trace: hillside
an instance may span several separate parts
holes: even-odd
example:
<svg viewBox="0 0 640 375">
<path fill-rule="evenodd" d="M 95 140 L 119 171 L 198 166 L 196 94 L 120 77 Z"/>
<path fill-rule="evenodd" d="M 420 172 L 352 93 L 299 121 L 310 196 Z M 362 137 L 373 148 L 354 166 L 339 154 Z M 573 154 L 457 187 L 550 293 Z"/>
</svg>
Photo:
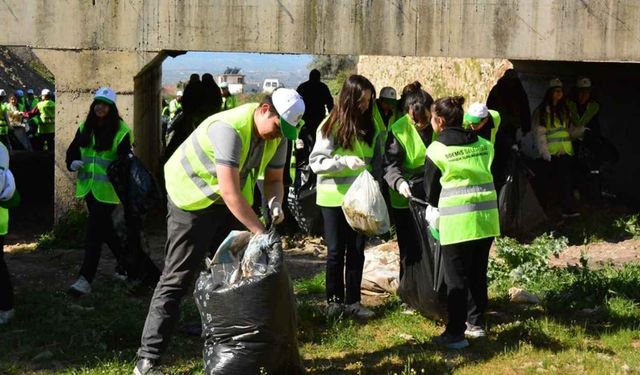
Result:
<svg viewBox="0 0 640 375">
<path fill-rule="evenodd" d="M 53 89 L 55 84 L 53 75 L 35 55 L 29 48 L 23 47 L 0 47 L 0 88 L 4 89 L 10 96 L 16 89 L 24 89 L 33 88 L 37 95 L 41 89 L 46 88 Z"/>
</svg>

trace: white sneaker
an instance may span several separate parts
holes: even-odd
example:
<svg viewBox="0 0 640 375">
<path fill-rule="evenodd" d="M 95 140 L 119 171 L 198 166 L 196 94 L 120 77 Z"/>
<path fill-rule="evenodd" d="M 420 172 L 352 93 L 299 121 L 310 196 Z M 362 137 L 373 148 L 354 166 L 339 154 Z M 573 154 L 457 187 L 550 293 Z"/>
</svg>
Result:
<svg viewBox="0 0 640 375">
<path fill-rule="evenodd" d="M 72 284 L 69 288 L 68 292 L 72 295 L 77 296 L 79 297 L 90 293 L 91 291 L 91 286 L 89 282 L 82 276 L 80 276 L 75 283 Z"/>
<path fill-rule="evenodd" d="M 14 318 L 15 314 L 15 313 L 14 309 L 10 309 L 12 310 L 4 311 L 0 310 L 0 325 L 8 323 L 10 320 Z"/>
<path fill-rule="evenodd" d="M 467 322 L 466 325 L 466 329 L 464 335 L 469 338 L 481 338 L 486 337 L 486 333 L 484 329 L 480 326 L 476 325 L 473 325 Z"/>
<path fill-rule="evenodd" d="M 356 303 L 345 305 L 345 313 L 350 316 L 354 317 L 358 319 L 367 320 L 372 318 L 376 315 L 373 311 L 363 306 L 360 302 L 356 302 Z"/>
</svg>

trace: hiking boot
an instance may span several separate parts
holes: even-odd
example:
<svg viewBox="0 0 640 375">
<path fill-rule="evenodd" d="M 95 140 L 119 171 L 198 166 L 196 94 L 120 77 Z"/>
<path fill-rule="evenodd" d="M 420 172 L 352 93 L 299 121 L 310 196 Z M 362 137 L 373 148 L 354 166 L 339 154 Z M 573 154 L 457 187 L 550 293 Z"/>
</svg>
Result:
<svg viewBox="0 0 640 375">
<path fill-rule="evenodd" d="M 12 308 L 11 310 L 4 311 L 0 310 L 0 325 L 7 324 L 10 320 L 14 318 L 15 314 L 15 312 Z"/>
<path fill-rule="evenodd" d="M 356 303 L 345 305 L 345 313 L 348 315 L 358 319 L 367 320 L 372 318 L 376 315 L 373 311 L 363 306 L 360 302 L 356 302 Z"/>
<path fill-rule="evenodd" d="M 460 335 L 452 335 L 446 332 L 438 336 L 433 338 L 432 342 L 436 345 L 448 348 L 449 349 L 461 349 L 465 348 L 469 346 L 469 342 L 465 339 L 464 334 Z"/>
<path fill-rule="evenodd" d="M 163 375 L 162 371 L 159 368 L 156 361 L 146 358 L 140 358 L 135 367 L 133 371 L 133 375 Z"/>
<path fill-rule="evenodd" d="M 72 284 L 69 288 L 68 293 L 73 296 L 78 297 L 80 297 L 90 293 L 91 291 L 91 286 L 84 276 L 80 276 L 75 283 Z"/>
<path fill-rule="evenodd" d="M 473 325 L 469 323 L 466 323 L 466 329 L 464 335 L 469 338 L 475 338 L 473 339 L 479 338 L 486 337 L 486 333 L 484 329 L 481 326 L 477 325 Z"/>
<path fill-rule="evenodd" d="M 344 311 L 344 304 L 339 303 L 335 302 L 330 302 L 326 308 L 326 312 L 327 318 L 331 319 L 335 319 L 339 318 L 343 315 Z"/>
</svg>

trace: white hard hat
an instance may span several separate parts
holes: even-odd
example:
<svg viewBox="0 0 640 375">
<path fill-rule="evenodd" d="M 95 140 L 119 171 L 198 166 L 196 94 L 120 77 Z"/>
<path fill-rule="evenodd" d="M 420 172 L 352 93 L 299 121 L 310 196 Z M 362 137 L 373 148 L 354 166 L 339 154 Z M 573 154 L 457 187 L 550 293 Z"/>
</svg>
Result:
<svg viewBox="0 0 640 375">
<path fill-rule="evenodd" d="M 99 100 L 110 104 L 114 104 L 115 106 L 116 98 L 116 94 L 115 92 L 112 88 L 108 87 L 102 87 L 97 90 L 95 95 L 94 100 Z"/>
<path fill-rule="evenodd" d="M 380 92 L 380 98 L 383 98 L 396 100 L 397 98 L 396 90 L 392 87 L 383 87 Z"/>
<path fill-rule="evenodd" d="M 183 96 L 183 91 L 180 90 L 176 92 L 176 96 Z"/>
<path fill-rule="evenodd" d="M 220 88 L 228 88 L 228 83 L 226 82 L 221 82 L 219 85 Z"/>
<path fill-rule="evenodd" d="M 549 83 L 548 87 L 550 88 L 554 88 L 563 87 L 563 85 L 562 81 L 558 78 L 554 78 L 550 80 Z"/>
<path fill-rule="evenodd" d="M 576 83 L 576 87 L 579 88 L 590 88 L 591 86 L 591 82 L 589 78 L 585 77 L 581 77 L 577 79 Z"/>
<path fill-rule="evenodd" d="M 0 89 L 0 97 L 6 96 L 6 93 L 4 89 Z"/>
<path fill-rule="evenodd" d="M 51 93 L 51 91 L 50 90 L 45 88 L 45 90 L 44 88 L 41 92 L 41 96 L 43 96 L 50 95 Z"/>
<path fill-rule="evenodd" d="M 472 103 L 467 111 L 464 116 L 465 120 L 466 120 L 472 123 L 478 123 L 489 115 L 488 108 L 485 104 L 477 102 L 476 103 Z"/>
<path fill-rule="evenodd" d="M 274 91 L 272 95 L 272 101 L 274 106 L 280 117 L 280 127 L 283 135 L 290 140 L 297 140 L 298 132 L 296 127 L 302 118 L 305 110 L 305 105 L 303 100 L 296 90 L 285 88 L 279 88 Z"/>
</svg>

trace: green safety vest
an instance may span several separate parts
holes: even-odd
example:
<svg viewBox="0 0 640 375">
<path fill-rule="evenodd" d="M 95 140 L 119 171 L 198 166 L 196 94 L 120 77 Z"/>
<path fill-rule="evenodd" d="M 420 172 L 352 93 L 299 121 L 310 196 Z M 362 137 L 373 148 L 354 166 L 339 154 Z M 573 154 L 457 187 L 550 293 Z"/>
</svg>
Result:
<svg viewBox="0 0 640 375">
<path fill-rule="evenodd" d="M 38 125 L 37 132 L 38 135 L 45 134 L 50 134 L 55 133 L 55 103 L 48 99 L 38 103 L 37 105 L 40 115 L 40 121 Z"/>
<path fill-rule="evenodd" d="M 588 102 L 584 113 L 580 116 L 578 112 L 577 105 L 574 101 L 568 100 L 566 103 L 569 110 L 570 118 L 573 123 L 577 126 L 584 126 L 588 125 L 593 118 L 599 111 L 599 104 L 593 100 Z"/>
<path fill-rule="evenodd" d="M 415 124 L 408 114 L 407 114 L 391 125 L 390 130 L 391 132 L 401 145 L 405 152 L 405 156 L 402 166 L 402 175 L 405 180 L 409 181 L 414 178 L 423 174 L 427 147 L 425 145 L 418 131 L 415 127 Z M 408 199 L 402 196 L 391 187 L 389 191 L 390 195 L 391 205 L 394 208 L 408 208 Z"/>
<path fill-rule="evenodd" d="M 373 120 L 377 130 L 379 133 L 379 140 L 383 150 L 385 146 L 387 138 L 387 131 L 390 126 L 396 122 L 398 118 L 398 112 L 394 109 L 390 118 L 388 124 L 385 124 L 383 120 L 382 115 L 378 106 L 377 102 L 374 101 L 373 110 Z"/>
<path fill-rule="evenodd" d="M 20 112 L 22 112 L 26 111 L 26 99 L 23 97 L 19 97 L 21 98 L 17 98 L 17 104 L 16 106 Z"/>
<path fill-rule="evenodd" d="M 567 122 L 562 120 L 559 116 L 555 117 L 552 125 L 551 120 L 551 116 L 549 113 L 545 113 L 546 137 L 548 149 L 550 155 L 562 155 L 560 154 L 574 155 L 573 146 L 571 141 L 570 134 L 567 128 Z"/>
<path fill-rule="evenodd" d="M 92 137 L 89 147 L 80 147 L 81 159 L 85 164 L 78 172 L 76 187 L 76 197 L 79 198 L 85 197 L 90 191 L 98 201 L 109 204 L 118 204 L 120 201 L 107 175 L 107 169 L 111 163 L 117 159 L 117 150 L 119 145 L 123 139 L 132 132 L 124 121 L 120 121 L 119 128 L 114 137 L 111 149 L 100 151 L 96 151 L 94 147 L 95 141 L 95 136 Z M 80 132 L 84 127 L 84 121 L 80 126 Z"/>
<path fill-rule="evenodd" d="M 176 99 L 174 99 L 169 102 L 169 118 L 172 119 L 176 116 L 177 113 L 182 107 L 181 103 Z"/>
<path fill-rule="evenodd" d="M 36 107 L 39 102 L 40 102 L 38 98 L 36 97 L 34 97 L 31 101 L 31 102 L 30 106 L 31 110 Z"/>
<path fill-rule="evenodd" d="M 235 96 L 234 95 L 230 95 L 227 97 L 223 97 L 222 100 L 223 100 L 222 109 L 223 111 L 231 109 L 236 107 L 237 105 L 237 101 Z"/>
<path fill-rule="evenodd" d="M 326 173 L 317 175 L 316 198 L 316 204 L 323 207 L 341 207 L 344 196 L 352 184 L 364 169 L 354 171 L 348 168 L 336 172 Z M 356 139 L 353 144 L 353 149 L 349 150 L 338 147 L 334 152 L 332 156 L 356 156 L 361 158 L 366 164 L 366 170 L 372 171 L 371 163 L 373 159 L 376 143 L 381 133 L 377 128 L 371 146 L 366 143 Z M 326 120 L 318 126 L 317 137 L 322 137 L 321 132 Z"/>
<path fill-rule="evenodd" d="M 0 135 L 7 135 L 9 131 L 7 120 L 7 104 L 5 103 L 0 103 Z"/>
<path fill-rule="evenodd" d="M 3 236 L 8 234 L 9 218 L 9 210 L 5 208 L 1 207 L 0 208 L 0 235 Z"/>
<path fill-rule="evenodd" d="M 168 105 L 163 107 L 161 112 L 161 116 L 166 117 L 170 116 L 169 115 L 169 107 Z"/>
<path fill-rule="evenodd" d="M 490 140 L 493 145 L 495 145 L 496 136 L 501 122 L 501 118 L 500 113 L 494 110 L 489 110 L 489 114 L 491 115 L 494 127 L 491 130 L 490 136 Z M 463 120 L 463 127 L 466 129 L 471 129 L 469 121 Z"/>
<path fill-rule="evenodd" d="M 494 149 L 489 141 L 479 137 L 477 142 L 468 145 L 458 146 L 447 146 L 438 141 L 433 142 L 427 149 L 427 155 L 441 171 L 442 175 L 440 182 L 442 186 L 438 204 L 440 216 L 439 223 L 439 233 L 441 245 L 448 245 L 496 236 L 500 235 L 497 195 L 493 182 L 493 178 L 490 169 L 494 154 Z"/>
<path fill-rule="evenodd" d="M 264 171 L 277 151 L 281 138 L 265 141 L 262 158 L 258 170 L 243 171 L 244 165 L 249 154 L 252 134 L 254 127 L 253 115 L 259 103 L 249 103 L 224 112 L 220 112 L 207 118 L 182 144 L 166 163 L 164 168 L 167 192 L 173 204 L 184 210 L 191 211 L 203 209 L 214 203 L 222 203 L 217 178 L 210 172 L 216 169 L 214 150 L 208 135 L 208 129 L 220 123 L 226 123 L 233 127 L 241 139 L 242 149 L 239 170 L 247 174 L 242 190 L 242 194 L 250 205 L 253 204 L 253 194 L 258 175 L 264 175 Z"/>
</svg>

